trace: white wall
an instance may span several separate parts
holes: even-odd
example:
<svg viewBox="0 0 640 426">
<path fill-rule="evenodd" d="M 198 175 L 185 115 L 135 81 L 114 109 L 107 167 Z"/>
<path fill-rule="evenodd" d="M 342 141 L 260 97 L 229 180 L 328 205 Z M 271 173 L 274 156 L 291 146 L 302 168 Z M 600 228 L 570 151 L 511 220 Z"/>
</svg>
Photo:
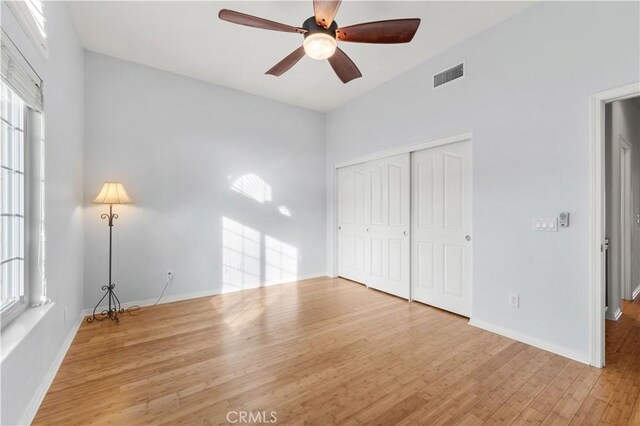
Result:
<svg viewBox="0 0 640 426">
<path fill-rule="evenodd" d="M 131 206 L 114 206 L 119 215 L 114 228 L 114 279 L 118 296 L 122 302 L 151 299 L 160 295 L 168 269 L 175 273 L 175 281 L 167 291 L 167 297 L 216 293 L 255 286 L 262 282 L 325 275 L 325 116 L 318 113 L 94 53 L 86 52 L 86 67 L 85 224 L 85 307 L 93 307 L 102 293 L 99 287 L 107 282 L 108 227 L 100 217 L 109 207 L 90 205 L 105 179 L 121 180 L 135 202 Z M 247 174 L 257 175 L 271 187 L 272 201 L 258 202 L 230 189 L 235 180 Z M 223 225 L 223 217 L 258 232 L 247 231 L 247 240 L 236 238 L 236 225 Z M 280 213 L 279 206 L 289 208 L 290 218 Z M 231 249 L 223 263 L 223 245 Z M 243 250 L 246 255 L 244 265 L 237 251 Z M 277 241 L 290 246 L 281 251 Z M 284 251 L 281 265 L 279 252 Z"/>
<path fill-rule="evenodd" d="M 177 279 L 168 294 L 179 294 L 222 291 L 222 281 L 237 282 L 233 273 L 223 277 L 223 216 L 258 230 L 261 263 L 275 254 L 263 247 L 274 238 L 296 248 L 306 260 L 297 266 L 297 276 L 318 275 L 325 269 L 325 235 L 322 229 L 326 217 L 328 270 L 333 271 L 333 163 L 379 150 L 468 131 L 474 134 L 474 319 L 544 341 L 579 357 L 587 353 L 588 245 L 588 98 L 591 93 L 638 81 L 638 3 L 539 4 L 329 114 L 326 125 L 327 152 L 325 162 L 325 117 L 319 114 L 91 53 L 84 57 L 64 3 L 47 2 L 50 55 L 48 61 L 36 54 L 3 2 L 2 25 L 44 79 L 47 157 L 47 292 L 56 305 L 2 364 L 2 425 L 20 422 L 84 305 L 89 308 L 100 295 L 99 286 L 106 282 L 106 225 L 99 218 L 105 207 L 89 205 L 104 178 L 121 179 L 127 186 L 136 204 L 116 207 L 121 216 L 115 227 L 115 280 L 122 300 L 150 299 L 159 293 L 168 268 L 174 271 Z M 259 175 L 272 186 L 273 202 L 258 203 L 228 189 L 234 179 L 250 172 Z M 572 227 L 556 234 L 531 232 L 531 217 L 563 210 L 572 212 Z M 430 87 L 432 74 L 465 59 L 469 76 L 450 86 L 433 92 Z M 508 291 L 521 294 L 521 308 L 507 308 Z M 278 269 L 258 267 L 260 281 Z M 276 208 L 287 205 L 292 217 L 282 216 Z M 241 264 L 234 257 L 227 268 L 232 270 Z M 86 97 L 81 80 L 86 65 Z M 83 255 L 86 296 L 83 300 Z M 86 216 L 83 241 L 83 198 Z"/>
<path fill-rule="evenodd" d="M 37 53 L 19 26 L 6 4 L 2 2 L 1 25 L 43 79 L 45 100 L 46 190 L 46 264 L 48 296 L 56 304 L 19 345 L 8 356 L 1 364 L 2 387 L 0 424 L 14 424 L 31 419 L 23 417 L 46 377 L 69 332 L 73 329 L 82 310 L 83 238 L 82 211 L 83 187 L 82 170 L 83 148 L 83 69 L 83 51 L 78 40 L 65 3 L 47 2 L 45 12 L 48 28 L 49 56 L 47 60 Z M 20 326 L 20 317 L 7 327 Z"/>
<path fill-rule="evenodd" d="M 631 284 L 632 290 L 640 286 L 640 228 L 635 219 L 635 215 L 640 213 L 640 98 L 614 102 L 606 106 L 605 146 L 606 166 L 606 228 L 607 236 L 610 240 L 609 249 L 609 286 L 608 291 L 609 307 L 606 318 L 613 319 L 620 313 L 621 298 L 630 299 L 630 295 L 625 295 L 621 288 L 621 249 L 620 245 L 622 237 L 620 231 L 620 185 L 620 153 L 619 136 L 621 135 L 632 145 L 631 156 L 631 201 L 632 207 L 631 252 Z"/>
<path fill-rule="evenodd" d="M 640 80 L 638 3 L 541 3 L 467 41 L 329 114 L 327 120 L 327 239 L 329 272 L 333 271 L 333 165 L 348 159 L 394 147 L 471 131 L 473 135 L 473 233 L 474 255 L 472 319 L 477 323 L 584 361 L 588 361 L 589 239 L 589 95 Z M 571 227 L 556 233 L 532 232 L 532 218 L 543 215 L 558 215 L 562 210 L 571 212 Z M 466 61 L 466 78 L 432 91 L 432 75 L 462 61 Z M 520 307 L 516 309 L 507 305 L 509 292 L 520 294 Z"/>
</svg>

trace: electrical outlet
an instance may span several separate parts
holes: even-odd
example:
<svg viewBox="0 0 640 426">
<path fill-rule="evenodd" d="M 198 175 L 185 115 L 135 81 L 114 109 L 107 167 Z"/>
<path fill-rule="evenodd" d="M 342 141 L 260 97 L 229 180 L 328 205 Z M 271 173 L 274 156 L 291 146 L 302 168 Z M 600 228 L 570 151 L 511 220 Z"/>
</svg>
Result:
<svg viewBox="0 0 640 426">
<path fill-rule="evenodd" d="M 305 257 L 304 255 L 300 255 L 299 258 L 299 263 L 302 264 L 305 262 Z"/>
<path fill-rule="evenodd" d="M 510 293 L 509 296 L 508 302 L 509 306 L 516 307 L 516 308 L 519 307 L 519 296 L 518 294 Z"/>
</svg>

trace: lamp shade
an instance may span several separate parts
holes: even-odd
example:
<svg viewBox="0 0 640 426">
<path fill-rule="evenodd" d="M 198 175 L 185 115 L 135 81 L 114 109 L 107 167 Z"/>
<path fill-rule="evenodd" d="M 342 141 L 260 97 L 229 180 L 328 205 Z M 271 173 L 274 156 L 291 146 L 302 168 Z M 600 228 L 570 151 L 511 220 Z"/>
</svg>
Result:
<svg viewBox="0 0 640 426">
<path fill-rule="evenodd" d="M 131 199 L 126 192 L 122 184 L 118 182 L 105 182 L 100 192 L 97 196 L 93 201 L 93 203 L 102 204 L 124 204 L 131 203 Z"/>
</svg>

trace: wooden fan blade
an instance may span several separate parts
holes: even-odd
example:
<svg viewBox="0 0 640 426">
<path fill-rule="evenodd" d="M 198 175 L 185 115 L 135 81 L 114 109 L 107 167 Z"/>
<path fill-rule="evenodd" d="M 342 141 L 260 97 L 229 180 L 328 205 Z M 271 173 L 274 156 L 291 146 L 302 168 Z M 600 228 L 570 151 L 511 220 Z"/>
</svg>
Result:
<svg viewBox="0 0 640 426">
<path fill-rule="evenodd" d="M 339 28 L 336 31 L 337 40 L 348 42 L 373 43 L 385 44 L 406 43 L 412 40 L 420 24 L 420 19 L 416 18 L 412 19 L 402 19 L 379 21 L 360 24 Z"/>
<path fill-rule="evenodd" d="M 317 24 L 325 28 L 329 28 L 332 24 L 339 7 L 341 3 L 341 0 L 314 0 L 314 13 Z"/>
<path fill-rule="evenodd" d="M 301 46 L 295 50 L 265 73 L 275 76 L 279 76 L 287 71 L 301 59 L 305 54 L 303 46 Z"/>
<path fill-rule="evenodd" d="M 222 20 L 237 24 L 243 25 L 251 27 L 269 30 L 304 34 L 308 31 L 305 29 L 291 26 L 246 14 L 226 9 L 221 9 L 219 12 L 218 17 Z"/>
<path fill-rule="evenodd" d="M 340 79 L 345 84 L 354 79 L 362 77 L 362 75 L 358 68 L 353 62 L 340 48 L 336 48 L 335 52 L 328 60 L 331 66 L 337 75 Z"/>
</svg>

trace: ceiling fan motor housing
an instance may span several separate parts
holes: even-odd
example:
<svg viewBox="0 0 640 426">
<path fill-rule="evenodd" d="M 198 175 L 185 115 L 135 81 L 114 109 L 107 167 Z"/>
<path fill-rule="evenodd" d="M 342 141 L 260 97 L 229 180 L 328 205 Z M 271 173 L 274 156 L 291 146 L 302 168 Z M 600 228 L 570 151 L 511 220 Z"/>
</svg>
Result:
<svg viewBox="0 0 640 426">
<path fill-rule="evenodd" d="M 329 35 L 335 39 L 336 37 L 336 31 L 338 27 L 337 23 L 334 20 L 328 28 L 325 28 L 316 22 L 316 17 L 312 16 L 305 21 L 301 27 L 308 31 L 304 35 L 305 38 L 313 34 L 321 33 Z"/>
</svg>

